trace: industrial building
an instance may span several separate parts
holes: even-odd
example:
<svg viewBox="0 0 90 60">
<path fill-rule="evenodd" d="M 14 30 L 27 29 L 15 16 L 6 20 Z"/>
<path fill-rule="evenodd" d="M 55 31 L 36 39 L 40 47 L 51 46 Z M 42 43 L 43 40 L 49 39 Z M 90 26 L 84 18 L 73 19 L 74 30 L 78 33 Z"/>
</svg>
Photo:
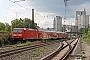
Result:
<svg viewBox="0 0 90 60">
<path fill-rule="evenodd" d="M 76 11 L 76 23 L 75 23 L 77 27 L 78 25 L 78 29 L 83 28 L 85 28 L 89 27 L 89 15 L 86 15 L 86 12 L 84 8 L 84 11 Z"/>
<path fill-rule="evenodd" d="M 62 30 L 64 32 L 77 32 L 77 26 L 73 25 L 63 25 Z"/>
</svg>

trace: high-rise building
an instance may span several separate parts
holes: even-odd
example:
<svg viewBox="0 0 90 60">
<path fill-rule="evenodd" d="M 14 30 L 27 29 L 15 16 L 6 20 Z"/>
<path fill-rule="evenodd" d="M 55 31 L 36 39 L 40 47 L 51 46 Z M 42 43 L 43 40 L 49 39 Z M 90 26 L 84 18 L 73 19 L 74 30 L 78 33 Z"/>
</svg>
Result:
<svg viewBox="0 0 90 60">
<path fill-rule="evenodd" d="M 84 11 L 81 12 L 81 15 L 86 15 L 86 12 L 84 8 Z"/>
<path fill-rule="evenodd" d="M 84 28 L 90 27 L 89 26 L 89 15 L 81 15 L 81 26 L 79 27 Z"/>
<path fill-rule="evenodd" d="M 89 15 L 86 15 L 86 12 L 84 8 L 84 11 L 76 11 L 76 23 L 75 23 L 77 27 L 78 25 L 78 29 L 83 28 L 85 28 L 89 26 Z"/>
<path fill-rule="evenodd" d="M 76 27 L 77 25 L 79 30 L 81 27 L 81 15 L 78 15 L 77 19 L 78 17 L 77 22 L 77 24 Z"/>
<path fill-rule="evenodd" d="M 78 16 L 81 15 L 81 11 L 76 11 L 76 16 L 75 25 L 78 26 Z"/>
<path fill-rule="evenodd" d="M 54 27 L 53 25 L 54 29 L 54 30 L 58 31 L 62 31 L 62 17 L 58 16 L 57 15 L 54 19 L 53 23 Z"/>
<path fill-rule="evenodd" d="M 78 15 L 81 15 L 81 11 L 76 11 L 76 21 L 78 19 Z"/>
</svg>

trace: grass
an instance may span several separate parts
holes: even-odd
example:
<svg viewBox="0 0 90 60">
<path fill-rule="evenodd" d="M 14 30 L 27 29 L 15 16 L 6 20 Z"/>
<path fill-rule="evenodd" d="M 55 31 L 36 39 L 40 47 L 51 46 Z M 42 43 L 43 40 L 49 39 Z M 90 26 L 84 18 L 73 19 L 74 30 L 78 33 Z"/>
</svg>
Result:
<svg viewBox="0 0 90 60">
<path fill-rule="evenodd" d="M 41 42 L 50 42 L 52 40 L 43 40 L 41 41 L 35 41 L 33 42 L 27 41 L 24 43 L 19 42 L 13 45 L 11 45 L 1 46 L 4 48 L 8 47 L 11 48 L 22 47 L 22 46 L 31 45 L 37 44 Z"/>
<path fill-rule="evenodd" d="M 41 40 L 41 42 L 51 42 L 52 40 L 51 39 L 43 40 L 45 39 Z"/>
<path fill-rule="evenodd" d="M 33 52 L 32 53 L 33 56 L 40 54 L 44 49 L 43 47 L 41 48 L 39 48 Z"/>
<path fill-rule="evenodd" d="M 24 43 L 18 42 L 17 44 L 13 45 L 9 45 L 6 47 L 17 48 L 15 47 L 20 47 L 28 45 L 32 45 L 40 43 L 40 41 L 33 41 L 35 42 L 26 41 L 26 43 Z"/>
<path fill-rule="evenodd" d="M 83 39 L 90 47 L 90 39 L 86 38 L 84 39 Z"/>
</svg>

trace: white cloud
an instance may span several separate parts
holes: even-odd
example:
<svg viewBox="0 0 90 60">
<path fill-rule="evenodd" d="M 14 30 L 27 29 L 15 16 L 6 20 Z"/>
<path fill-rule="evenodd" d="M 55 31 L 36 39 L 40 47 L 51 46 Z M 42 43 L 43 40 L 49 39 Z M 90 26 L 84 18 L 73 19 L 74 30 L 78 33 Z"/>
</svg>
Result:
<svg viewBox="0 0 90 60">
<path fill-rule="evenodd" d="M 16 14 L 15 15 L 15 19 L 17 16 L 18 20 L 20 18 L 24 18 L 29 17 L 29 13 L 31 13 L 31 11 L 29 11 L 23 8 L 11 8 L 9 12 Z"/>
<path fill-rule="evenodd" d="M 11 21 L 17 18 L 19 19 L 20 18 L 25 19 L 23 18 L 28 18 L 32 19 L 32 7 L 27 6 L 24 8 L 18 8 L 20 7 L 16 8 L 16 7 L 10 9 L 7 14 L 6 13 L 3 18 L 3 16 L 0 17 L 1 20 L 0 21 L 4 23 L 6 22 L 10 24 L 11 24 Z M 53 17 L 49 15 L 53 15 L 55 13 L 49 14 L 46 12 L 39 12 L 35 10 L 34 12 L 35 12 L 34 14 L 35 18 L 34 18 L 36 23 L 38 23 L 40 27 L 46 28 L 51 27 L 52 27 L 54 17 Z M 27 10 L 28 8 L 30 10 Z M 27 9 L 25 9 L 26 7 Z M 6 15 L 6 18 L 5 16 Z"/>
<path fill-rule="evenodd" d="M 90 6 L 90 2 L 86 2 L 80 5 L 70 6 L 75 16 L 76 15 L 76 11 L 84 11 L 84 8 L 85 8 L 87 15 L 90 15 L 90 8 L 89 7 Z M 71 18 L 67 19 L 66 24 L 69 24 L 72 23 L 72 24 L 76 24 L 74 23 L 75 22 L 75 18 L 72 19 Z M 89 22 L 90 23 L 90 21 Z M 74 21 L 74 22 L 73 21 Z"/>
<path fill-rule="evenodd" d="M 11 24 L 11 21 L 17 18 L 20 19 L 18 18 L 23 18 L 21 19 L 26 18 L 30 18 L 30 13 L 29 15 L 30 11 L 26 10 L 25 9 L 20 7 L 21 8 L 14 8 L 16 7 L 12 8 L 6 13 L 1 15 L 0 18 L 0 22 L 6 23 L 4 22 L 6 22 L 10 24 Z"/>
<path fill-rule="evenodd" d="M 89 12 L 90 14 L 90 7 L 89 9 L 90 3 L 90 2 L 86 2 L 86 3 L 80 5 L 70 6 L 72 10 L 76 12 L 77 11 L 83 11 L 84 9 L 85 8 L 87 12 Z"/>
<path fill-rule="evenodd" d="M 35 15 L 35 22 L 37 22 L 42 29 L 42 27 L 45 28 L 52 27 L 54 17 L 50 16 L 51 15 L 45 12 L 38 12 L 36 13 L 40 15 Z"/>
<path fill-rule="evenodd" d="M 44 28 L 51 27 L 52 27 L 54 17 L 50 16 L 54 14 L 55 13 L 50 13 L 50 14 L 46 12 L 39 12 L 35 10 L 34 12 L 36 13 L 34 13 L 35 19 L 34 17 L 35 22 L 39 24 L 39 26 Z M 24 8 L 28 8 L 30 11 L 26 10 L 28 9 L 20 8 L 13 8 L 9 11 L 13 12 L 11 11 L 16 11 L 17 13 L 17 18 L 23 18 L 21 19 L 25 18 L 29 18 L 32 19 L 32 11 L 32 7 L 25 6 L 27 7 Z M 30 10 L 30 9 L 31 9 L 31 10 Z"/>
<path fill-rule="evenodd" d="M 25 8 L 19 7 L 14 7 L 9 10 L 8 13 L 2 16 L 0 16 L 0 21 L 5 22 L 3 23 L 8 22 L 10 25 L 11 23 L 11 21 L 16 18 L 16 14 L 18 19 L 20 18 L 25 19 L 23 18 L 28 18 L 32 19 L 32 8 L 34 7 L 29 6 L 25 6 Z M 38 23 L 41 28 L 43 27 L 44 28 L 53 27 L 53 22 L 55 15 L 54 17 L 55 13 L 41 12 L 36 11 L 36 8 L 35 10 L 35 15 L 34 13 L 35 18 L 35 22 Z M 89 10 L 90 2 L 87 2 L 83 4 L 78 6 L 74 6 L 72 7 L 71 5 L 71 7 L 73 10 L 75 12 L 78 10 L 82 10 L 81 11 L 85 8 L 87 12 L 87 14 L 90 14 L 90 10 L 89 12 L 90 8 Z M 65 20 L 65 24 L 64 22 L 64 18 L 62 21 L 62 23 L 67 25 L 68 24 L 76 25 L 75 24 L 75 18 L 68 18 Z M 10 16 L 8 17 L 3 17 L 5 16 Z M 74 16 L 75 14 L 74 12 Z M 1 1 L 2 0 L 0 0 L 0 1 Z M 60 14 L 60 16 L 61 16 L 61 15 Z"/>
<path fill-rule="evenodd" d="M 81 5 L 81 7 L 86 9 L 87 14 L 89 14 L 90 16 L 90 7 L 89 9 L 90 5 L 90 2 L 86 2 L 86 3 Z"/>
<path fill-rule="evenodd" d="M 62 21 L 63 24 L 68 25 L 72 25 L 70 24 L 75 25 L 75 18 L 67 18 L 67 19 Z M 65 21 L 65 22 L 64 23 L 64 21 Z"/>
</svg>

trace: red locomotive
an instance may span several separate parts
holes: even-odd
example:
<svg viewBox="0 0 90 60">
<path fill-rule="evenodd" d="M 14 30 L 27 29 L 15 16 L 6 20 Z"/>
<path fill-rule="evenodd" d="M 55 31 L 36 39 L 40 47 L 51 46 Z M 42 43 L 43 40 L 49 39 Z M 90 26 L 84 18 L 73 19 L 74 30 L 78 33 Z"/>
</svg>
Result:
<svg viewBox="0 0 90 60">
<path fill-rule="evenodd" d="M 34 39 L 52 39 L 63 38 L 67 38 L 68 36 L 68 34 L 64 32 L 60 32 L 52 31 L 46 31 L 38 29 L 34 29 L 20 28 L 14 28 L 12 32 L 12 39 L 15 40 L 21 40 Z"/>
</svg>

